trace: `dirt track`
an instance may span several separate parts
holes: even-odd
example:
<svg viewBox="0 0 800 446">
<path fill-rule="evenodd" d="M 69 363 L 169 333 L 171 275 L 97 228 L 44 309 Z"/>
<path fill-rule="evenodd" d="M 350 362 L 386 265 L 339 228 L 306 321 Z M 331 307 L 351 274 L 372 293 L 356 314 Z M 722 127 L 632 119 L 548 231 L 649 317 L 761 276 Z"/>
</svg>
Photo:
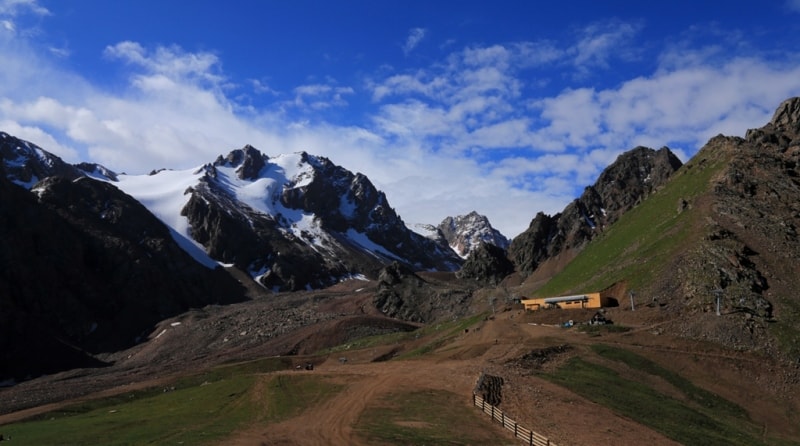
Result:
<svg viewBox="0 0 800 446">
<path fill-rule="evenodd" d="M 566 334 L 558 328 L 510 323 L 506 321 L 489 321 L 476 330 L 463 334 L 443 352 L 418 360 L 368 362 L 378 351 L 365 351 L 349 356 L 346 365 L 333 358 L 318 366 L 313 372 L 283 372 L 324 374 L 347 385 L 346 389 L 324 404 L 300 416 L 278 424 L 252 427 L 235 435 L 227 444 L 244 445 L 284 445 L 297 444 L 320 445 L 366 445 L 354 434 L 353 427 L 359 415 L 373 399 L 381 395 L 399 390 L 439 389 L 463 396 L 463 404 L 471 407 L 471 395 L 476 382 L 482 371 L 501 370 L 506 360 L 516 357 L 528 346 L 557 338 L 565 340 L 580 340 L 582 335 Z M 528 389 L 525 394 L 504 403 L 506 411 L 524 425 L 548 437 L 558 445 L 629 445 L 647 443 L 654 445 L 677 445 L 661 435 L 590 403 L 577 404 L 579 398 L 556 386 L 536 378 L 508 376 L 508 391 Z M 495 424 L 499 444 L 521 444 L 511 433 Z M 539 401 L 531 401 L 527 395 L 531 390 L 538 395 Z M 526 403 L 535 410 L 524 410 L 520 405 Z M 491 424 L 490 417 L 485 417 L 485 423 Z"/>
<path fill-rule="evenodd" d="M 431 342 L 423 338 L 405 345 L 393 345 L 346 352 L 347 363 L 340 363 L 338 354 L 316 365 L 314 371 L 286 371 L 281 373 L 322 375 L 346 387 L 324 403 L 294 418 L 272 425 L 253 425 L 232 434 L 223 444 L 246 445 L 354 445 L 365 444 L 354 430 L 359 415 L 375 400 L 391 392 L 430 389 L 443 390 L 462 397 L 463 404 L 471 409 L 471 394 L 478 378 L 482 372 L 504 377 L 502 409 L 522 425 L 550 438 L 556 445 L 672 445 L 676 443 L 649 429 L 631 421 L 513 365 L 513 361 L 534 349 L 565 344 L 573 345 L 572 354 L 580 354 L 588 345 L 599 341 L 580 332 L 542 324 L 544 320 L 516 311 L 503 311 L 495 319 L 477 323 L 438 350 L 416 359 L 372 362 L 395 349 L 413 350 L 415 342 Z M 764 425 L 764 432 L 779 432 L 800 437 L 796 418 L 785 414 L 797 413 L 800 390 L 796 384 L 779 390 L 770 384 L 776 373 L 752 356 L 716 349 L 708 345 L 650 334 L 647 330 L 638 330 L 635 335 L 616 334 L 602 335 L 602 342 L 624 345 L 653 360 L 664 364 L 695 382 L 748 409 L 754 421 Z M 126 385 L 114 387 L 94 396 L 113 394 L 131 390 L 131 386 L 146 387 L 168 381 L 169 377 L 134 380 L 135 375 L 126 375 Z M 69 402 L 65 402 L 0 416 L 1 425 Z M 507 431 L 485 417 L 485 423 L 494 427 L 499 444 L 522 444 Z M 272 376 L 264 375 L 253 393 L 263 394 L 263 386 Z M 566 356 L 545 366 L 555 369 Z M 21 385 L 20 390 L 36 388 L 36 383 Z"/>
</svg>

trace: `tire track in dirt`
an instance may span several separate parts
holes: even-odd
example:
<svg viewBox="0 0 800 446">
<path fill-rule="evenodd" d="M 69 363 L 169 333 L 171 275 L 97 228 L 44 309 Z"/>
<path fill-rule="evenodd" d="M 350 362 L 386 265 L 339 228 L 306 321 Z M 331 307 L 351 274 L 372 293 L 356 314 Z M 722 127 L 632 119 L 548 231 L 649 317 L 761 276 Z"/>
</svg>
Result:
<svg viewBox="0 0 800 446">
<path fill-rule="evenodd" d="M 420 367 L 416 361 L 397 361 L 390 363 L 379 363 L 344 365 L 322 365 L 314 371 L 331 380 L 347 385 L 345 389 L 322 404 L 309 410 L 301 416 L 270 425 L 253 426 L 249 429 L 234 435 L 226 444 L 241 445 L 265 445 L 274 446 L 294 444 L 315 445 L 341 445 L 366 446 L 365 440 L 360 438 L 354 428 L 362 412 L 383 395 L 410 386 L 417 389 L 427 387 L 447 390 L 457 393 L 467 393 L 475 372 L 464 366 L 462 361 L 450 361 L 437 364 L 433 367 Z"/>
</svg>

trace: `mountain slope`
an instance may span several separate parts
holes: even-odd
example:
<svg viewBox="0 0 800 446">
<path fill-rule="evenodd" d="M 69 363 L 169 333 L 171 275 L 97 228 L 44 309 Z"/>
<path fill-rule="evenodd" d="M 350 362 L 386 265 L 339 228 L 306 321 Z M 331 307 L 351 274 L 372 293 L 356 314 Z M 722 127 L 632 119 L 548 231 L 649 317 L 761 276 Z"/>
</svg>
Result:
<svg viewBox="0 0 800 446">
<path fill-rule="evenodd" d="M 558 262 L 560 257 L 567 257 L 567 262 L 591 240 L 620 218 L 626 212 L 662 186 L 681 165 L 680 160 L 667 148 L 656 150 L 643 147 L 638 147 L 619 156 L 617 160 L 603 171 L 594 185 L 586 188 L 581 196 L 566 206 L 562 212 L 552 216 L 541 213 L 537 214 L 526 231 L 514 238 L 509 247 L 509 256 L 522 276 L 528 276 L 547 261 Z"/>
<path fill-rule="evenodd" d="M 376 189 L 364 175 L 352 173 L 324 158 L 302 153 L 268 157 L 251 146 L 246 146 L 199 168 L 182 171 L 160 170 L 147 175 L 118 175 L 100 166 L 86 163 L 74 166 L 36 146 L 3 133 L 0 150 L 8 178 L 19 186 L 30 189 L 40 180 L 55 176 L 71 179 L 87 176 L 110 183 L 134 197 L 169 227 L 176 242 L 199 262 L 213 269 L 219 262 L 237 266 L 266 288 L 277 291 L 321 288 L 353 276 L 377 277 L 378 271 L 393 262 L 400 262 L 416 270 L 457 270 L 463 260 L 447 247 L 409 230 L 389 204 L 384 194 Z"/>
<path fill-rule="evenodd" d="M 267 288 L 278 291 L 325 287 L 354 275 L 376 277 L 381 268 L 397 260 L 415 269 L 455 270 L 462 262 L 453 252 L 407 229 L 402 220 L 389 205 L 385 195 L 377 190 L 365 176 L 352 173 L 322 157 L 299 153 L 270 158 L 249 145 L 196 170 L 179 172 L 162 171 L 150 176 L 119 176 L 119 186 L 148 206 L 178 233 L 202 246 L 206 253 L 216 260 L 250 272 L 253 278 Z"/>
<path fill-rule="evenodd" d="M 32 193 L 10 182 L 5 175 L 0 175 L 0 272 L 0 381 L 11 379 L 16 380 L 79 366 L 102 365 L 89 354 L 117 350 L 134 344 L 140 336 L 149 332 L 156 322 L 191 308 L 244 299 L 240 286 L 221 269 L 209 269 L 197 263 L 174 243 L 168 229 L 137 202 L 109 184 L 85 178 L 50 177 L 36 183 Z M 0 163 L 0 174 L 6 168 Z"/>
<path fill-rule="evenodd" d="M 537 293 L 542 295 L 574 291 L 598 290 L 622 283 L 616 288 L 619 299 L 632 290 L 639 302 L 654 303 L 659 310 L 648 317 L 660 321 L 682 336 L 714 341 L 733 348 L 780 352 L 793 360 L 800 358 L 800 300 L 795 292 L 800 285 L 800 241 L 797 234 L 800 217 L 800 98 L 793 98 L 780 105 L 771 121 L 762 128 L 748 131 L 746 138 L 716 136 L 660 190 L 622 216 L 616 224 L 586 247 L 565 269 Z M 716 312 L 717 295 L 720 301 L 720 317 Z"/>
</svg>

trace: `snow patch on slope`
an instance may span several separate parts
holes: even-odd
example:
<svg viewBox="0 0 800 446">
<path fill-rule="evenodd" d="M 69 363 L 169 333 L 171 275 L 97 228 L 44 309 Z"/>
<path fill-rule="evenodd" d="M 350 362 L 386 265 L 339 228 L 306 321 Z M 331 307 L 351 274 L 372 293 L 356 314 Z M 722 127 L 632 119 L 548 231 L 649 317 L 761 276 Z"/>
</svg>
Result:
<svg viewBox="0 0 800 446">
<path fill-rule="evenodd" d="M 170 228 L 172 235 L 176 242 L 198 262 L 210 268 L 214 268 L 219 264 L 206 254 L 204 247 L 193 240 L 190 234 L 190 226 L 186 217 L 181 216 L 181 211 L 188 201 L 189 195 L 184 193 L 187 189 L 197 183 L 202 174 L 200 169 L 176 171 L 164 170 L 154 175 L 119 175 L 116 186 L 123 191 L 136 199 L 165 224 Z"/>
<path fill-rule="evenodd" d="M 349 239 L 360 246 L 374 253 L 378 253 L 384 256 L 400 261 L 408 262 L 387 250 L 382 246 L 375 243 L 365 234 L 357 231 L 351 228 L 347 232 L 346 234 Z"/>
<path fill-rule="evenodd" d="M 288 154 L 271 158 L 255 180 L 239 178 L 236 171 L 238 166 L 215 166 L 217 172 L 213 181 L 229 195 L 257 212 L 272 216 L 279 220 L 286 231 L 307 242 L 316 249 L 323 247 L 323 241 L 327 238 L 312 214 L 283 206 L 280 200 L 283 190 L 308 186 L 314 177 L 313 167 L 302 161 L 302 154 Z M 207 172 L 201 167 L 185 170 L 163 170 L 153 175 L 119 175 L 116 186 L 138 200 L 171 229 L 176 242 L 202 264 L 212 268 L 219 264 L 206 254 L 203 246 L 193 240 L 188 219 L 180 214 L 190 197 L 187 190 L 197 185 Z M 254 275 L 265 274 L 267 271 L 257 271 Z"/>
</svg>

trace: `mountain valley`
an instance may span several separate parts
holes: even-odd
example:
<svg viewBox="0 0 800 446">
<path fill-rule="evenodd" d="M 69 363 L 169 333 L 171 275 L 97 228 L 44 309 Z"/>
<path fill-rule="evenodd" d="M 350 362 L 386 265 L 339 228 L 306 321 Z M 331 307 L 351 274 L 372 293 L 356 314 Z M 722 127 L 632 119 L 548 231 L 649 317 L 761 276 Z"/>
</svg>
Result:
<svg viewBox="0 0 800 446">
<path fill-rule="evenodd" d="M 584 192 L 557 215 L 536 214 L 527 230 L 508 241 L 478 211 L 412 231 L 366 177 L 307 153 L 269 157 L 249 145 L 194 169 L 128 177 L 94 164 L 69 165 L 33 144 L 3 133 L 0 143 L 0 319 L 0 432 L 23 444 L 34 444 L 34 430 L 48 419 L 79 420 L 83 409 L 113 425 L 112 415 L 127 410 L 120 398 L 155 402 L 247 378 L 244 388 L 227 395 L 250 409 L 242 421 L 203 440 L 165 427 L 157 443 L 258 444 L 402 444 L 430 442 L 520 444 L 511 434 L 469 404 L 481 375 L 503 377 L 501 408 L 521 424 L 552 439 L 552 444 L 800 444 L 800 238 L 800 97 L 780 103 L 771 122 L 740 137 L 716 136 L 684 164 L 668 149 L 637 147 L 620 155 Z M 403 407 L 399 396 L 425 394 L 452 397 L 450 405 L 478 415 L 461 431 L 442 428 L 444 437 L 411 410 L 385 435 L 367 419 L 385 407 Z M 281 380 L 336 384 L 328 397 L 289 416 L 272 418 L 267 389 Z M 598 327 L 587 324 L 598 310 L 524 310 L 519 300 L 535 296 L 560 296 L 601 291 L 618 305 L 599 310 L 614 323 Z M 128 431 L 92 433 L 123 444 Z M 198 424 L 222 422 L 225 413 L 198 416 Z"/>
</svg>

